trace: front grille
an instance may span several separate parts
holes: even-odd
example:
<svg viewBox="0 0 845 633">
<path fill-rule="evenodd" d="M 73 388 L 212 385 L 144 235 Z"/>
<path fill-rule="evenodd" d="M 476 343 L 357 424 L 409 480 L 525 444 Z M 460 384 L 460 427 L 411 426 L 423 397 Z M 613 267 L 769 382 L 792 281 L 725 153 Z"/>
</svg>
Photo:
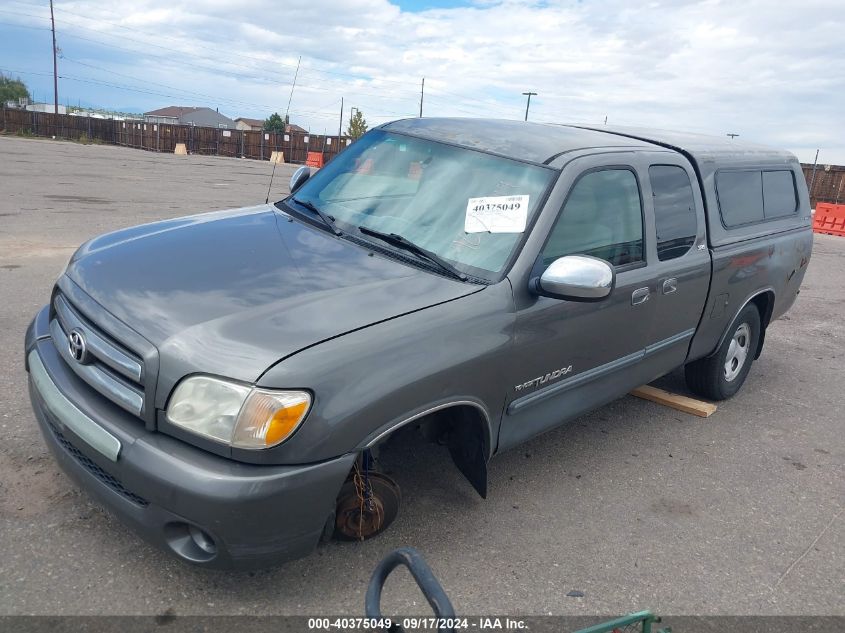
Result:
<svg viewBox="0 0 845 633">
<path fill-rule="evenodd" d="M 140 355 L 129 349 L 111 336 L 79 310 L 65 293 L 57 292 L 54 297 L 51 315 L 50 330 L 54 345 L 68 366 L 91 387 L 122 408 L 142 418 L 145 411 L 145 371 L 144 362 Z M 85 342 L 86 354 L 81 362 L 74 357 L 69 346 L 69 335 L 75 331 L 80 332 Z"/>
<path fill-rule="evenodd" d="M 126 488 L 119 479 L 110 474 L 99 466 L 85 455 L 52 424 L 52 422 L 48 422 L 49 428 L 58 442 L 79 464 L 100 481 L 128 500 L 144 508 L 149 505 L 149 501 Z"/>
</svg>

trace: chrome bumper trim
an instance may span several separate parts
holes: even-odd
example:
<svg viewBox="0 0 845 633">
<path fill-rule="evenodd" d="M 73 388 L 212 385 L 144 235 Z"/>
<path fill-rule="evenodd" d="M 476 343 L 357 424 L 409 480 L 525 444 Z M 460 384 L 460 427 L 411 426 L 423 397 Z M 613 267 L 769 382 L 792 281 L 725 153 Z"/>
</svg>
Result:
<svg viewBox="0 0 845 633">
<path fill-rule="evenodd" d="M 69 400 L 61 393 L 49 376 L 36 350 L 32 350 L 28 357 L 30 375 L 36 389 L 47 407 L 56 417 L 59 422 L 71 430 L 91 447 L 112 461 L 117 461 L 121 448 L 120 441 L 83 413 Z"/>
</svg>

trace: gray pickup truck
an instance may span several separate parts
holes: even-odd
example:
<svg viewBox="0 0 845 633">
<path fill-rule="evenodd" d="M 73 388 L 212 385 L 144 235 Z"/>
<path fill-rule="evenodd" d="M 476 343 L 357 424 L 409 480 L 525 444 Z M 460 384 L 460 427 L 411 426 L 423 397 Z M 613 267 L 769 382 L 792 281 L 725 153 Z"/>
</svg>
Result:
<svg viewBox="0 0 845 633">
<path fill-rule="evenodd" d="M 396 517 L 400 490 L 378 467 L 392 435 L 416 428 L 413 436 L 442 442 L 473 488 L 486 497 L 488 461 L 495 455 L 684 365 L 691 390 L 715 401 L 737 393 L 762 348 L 767 326 L 794 303 L 812 251 L 811 214 L 802 171 L 794 155 L 733 140 L 657 131 L 460 119 L 408 119 L 373 129 L 316 173 L 302 167 L 291 179 L 291 195 L 277 203 L 163 221 L 96 237 L 78 248 L 25 336 L 31 403 L 46 441 L 64 471 L 144 537 L 189 562 L 214 567 L 265 565 L 306 554 L 324 537 L 363 539 L 379 533 Z"/>
</svg>

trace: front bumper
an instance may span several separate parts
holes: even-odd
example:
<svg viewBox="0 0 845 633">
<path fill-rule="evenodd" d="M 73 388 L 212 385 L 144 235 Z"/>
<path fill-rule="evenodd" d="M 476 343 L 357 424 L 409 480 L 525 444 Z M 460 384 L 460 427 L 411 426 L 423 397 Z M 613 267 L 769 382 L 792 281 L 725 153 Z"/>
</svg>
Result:
<svg viewBox="0 0 845 633">
<path fill-rule="evenodd" d="M 266 566 L 308 554 L 317 545 L 327 520 L 334 510 L 336 496 L 353 463 L 353 453 L 323 463 L 298 466 L 260 466 L 240 463 L 219 457 L 168 436 L 145 429 L 142 421 L 119 409 L 80 381 L 66 366 L 49 338 L 39 331 L 46 319 L 40 312 L 27 334 L 27 362 L 30 398 L 41 432 L 62 469 L 79 485 L 150 542 L 190 562 L 216 568 L 245 568 Z"/>
</svg>

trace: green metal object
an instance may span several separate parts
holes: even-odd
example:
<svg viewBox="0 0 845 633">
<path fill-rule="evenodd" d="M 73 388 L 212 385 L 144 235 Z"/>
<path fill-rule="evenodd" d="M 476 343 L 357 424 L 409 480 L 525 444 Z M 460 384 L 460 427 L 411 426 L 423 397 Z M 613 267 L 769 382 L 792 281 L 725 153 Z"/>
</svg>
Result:
<svg viewBox="0 0 845 633">
<path fill-rule="evenodd" d="M 573 633 L 633 633 L 637 632 L 646 633 L 671 633 L 671 627 L 666 627 L 654 630 L 653 625 L 661 623 L 661 618 L 647 610 L 634 613 L 609 621 L 588 627 Z"/>
<path fill-rule="evenodd" d="M 438 618 L 450 619 L 455 617 L 454 608 L 448 598 L 439 582 L 418 551 L 412 547 L 404 547 L 393 551 L 380 562 L 370 579 L 365 602 L 365 613 L 368 618 L 382 619 L 381 604 L 381 597 L 386 579 L 399 564 L 407 567 Z M 591 626 L 571 633 L 671 633 L 671 627 L 653 628 L 661 623 L 661 618 L 650 611 L 644 610 Z M 437 628 L 442 633 L 456 633 L 454 628 Z M 395 631 L 400 632 L 406 630 L 397 624 Z"/>
</svg>

